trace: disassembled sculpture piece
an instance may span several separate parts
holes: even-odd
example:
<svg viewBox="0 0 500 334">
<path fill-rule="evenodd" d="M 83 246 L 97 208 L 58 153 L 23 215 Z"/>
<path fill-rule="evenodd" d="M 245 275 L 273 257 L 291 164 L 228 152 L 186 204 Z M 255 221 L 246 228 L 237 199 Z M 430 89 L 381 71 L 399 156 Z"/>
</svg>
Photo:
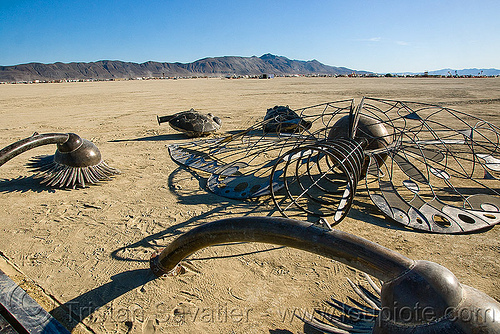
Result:
<svg viewBox="0 0 500 334">
<path fill-rule="evenodd" d="M 205 115 L 198 112 L 191 108 L 189 111 L 180 112 L 170 116 L 157 116 L 158 124 L 165 122 L 168 122 L 172 128 L 185 134 L 190 137 L 197 137 L 206 136 L 220 129 L 222 123 L 220 118 L 209 113 Z"/>
<path fill-rule="evenodd" d="M 336 101 L 304 108 L 294 111 L 303 126 L 295 126 L 290 133 L 284 133 L 274 126 L 276 133 L 265 131 L 269 124 L 280 122 L 282 118 L 268 118 L 241 132 L 220 138 L 169 146 L 170 155 L 176 162 L 211 174 L 207 183 L 208 188 L 217 195 L 240 199 L 270 195 L 278 209 L 284 216 L 291 217 L 304 214 L 320 217 L 333 216 L 333 224 L 339 223 L 349 212 L 359 182 L 363 180 L 371 200 L 388 217 L 408 227 L 440 233 L 464 233 L 489 227 L 500 222 L 500 167 L 499 150 L 500 128 L 477 117 L 436 105 L 369 98 L 363 98 L 357 105 L 351 100 Z"/>
<path fill-rule="evenodd" d="M 264 132 L 287 133 L 292 133 L 297 130 L 298 127 L 302 128 L 306 130 L 310 128 L 312 124 L 311 122 L 303 120 L 299 115 L 289 108 L 289 106 L 276 106 L 273 108 L 268 109 L 264 118 L 265 123 L 263 127 Z"/>
<path fill-rule="evenodd" d="M 366 332 L 381 333 L 500 333 L 500 303 L 487 295 L 471 287 L 461 284 L 452 272 L 440 265 L 433 262 L 412 260 L 398 253 L 362 238 L 337 230 L 327 231 L 312 224 L 285 218 L 259 217 L 243 217 L 226 219 L 202 225 L 191 230 L 177 238 L 161 252 L 154 253 L 150 261 L 151 270 L 158 276 L 179 272 L 181 260 L 200 249 L 213 245 L 231 242 L 261 242 L 288 246 L 321 255 L 335 260 L 362 271 L 384 281 L 380 291 L 380 301 L 366 290 L 358 292 L 371 307 L 364 306 L 358 303 L 357 307 L 351 307 L 343 303 L 334 301 L 335 308 L 345 313 L 345 317 L 317 312 L 323 319 L 308 317 L 302 319 L 322 331 L 334 333 Z M 380 289 L 372 282 L 375 289 Z"/>
<path fill-rule="evenodd" d="M 112 176 L 120 173 L 118 170 L 107 165 L 101 158 L 100 150 L 91 142 L 73 133 L 52 133 L 42 134 L 34 133 L 32 136 L 14 143 L 6 147 L 0 151 L 0 166 L 14 157 L 30 149 L 47 144 L 57 144 L 57 149 L 54 155 L 39 156 L 32 158 L 28 165 L 32 169 L 39 174 L 36 176 L 42 178 L 41 182 L 53 187 L 68 188 L 84 187 L 88 184 L 94 184 L 100 181 L 109 179 Z"/>
</svg>

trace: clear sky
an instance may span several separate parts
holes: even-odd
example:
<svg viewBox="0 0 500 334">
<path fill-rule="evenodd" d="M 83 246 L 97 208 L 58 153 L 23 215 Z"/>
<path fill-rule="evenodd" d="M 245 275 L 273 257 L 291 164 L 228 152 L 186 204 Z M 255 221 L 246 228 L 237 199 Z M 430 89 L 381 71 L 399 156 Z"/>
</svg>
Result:
<svg viewBox="0 0 500 334">
<path fill-rule="evenodd" d="M 198 0 L 112 0 L 0 0 L 0 65 L 12 65 L 33 62 L 51 63 L 58 62 L 87 62 L 103 60 L 179 62 L 186 63 L 207 57 L 226 56 L 259 56 L 269 53 L 299 60 L 317 60 L 328 65 L 382 73 L 431 71 L 446 68 L 460 69 L 469 68 L 500 68 L 500 0 L 329 0 Z"/>
</svg>

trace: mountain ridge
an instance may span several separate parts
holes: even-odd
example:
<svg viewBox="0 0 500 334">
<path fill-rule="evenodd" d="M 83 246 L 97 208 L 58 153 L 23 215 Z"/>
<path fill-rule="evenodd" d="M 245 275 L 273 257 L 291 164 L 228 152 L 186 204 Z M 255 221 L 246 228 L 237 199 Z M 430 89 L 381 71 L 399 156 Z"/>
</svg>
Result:
<svg viewBox="0 0 500 334">
<path fill-rule="evenodd" d="M 235 76 L 284 75 L 325 75 L 368 74 L 372 72 L 354 70 L 343 67 L 336 67 L 323 64 L 316 60 L 293 60 L 286 57 L 266 53 L 260 57 L 254 56 L 248 57 L 234 56 L 208 57 L 197 60 L 191 63 L 176 63 L 148 61 L 141 63 L 127 62 L 119 60 L 100 60 L 93 62 L 72 62 L 68 63 L 58 62 L 48 64 L 40 63 L 31 63 L 7 66 L 0 66 L 0 82 L 70 80 L 84 80 L 88 79 L 97 80 L 122 79 L 149 77 L 217 76 Z"/>
<path fill-rule="evenodd" d="M 402 75 L 421 75 L 425 74 L 435 76 L 500 76 L 500 70 L 495 68 L 475 68 L 459 69 L 445 68 L 443 69 L 424 72 L 399 72 L 395 74 Z"/>
<path fill-rule="evenodd" d="M 235 56 L 209 57 L 203 58 L 190 63 L 176 63 L 148 61 L 142 63 L 128 62 L 117 60 L 100 60 L 93 62 L 72 62 L 68 63 L 58 62 L 47 64 L 37 62 L 8 66 L 0 66 L 0 82 L 70 80 L 83 80 L 90 79 L 94 80 L 127 79 L 141 77 L 161 77 L 202 76 L 222 76 L 235 75 L 240 76 L 279 75 L 325 75 L 370 74 L 371 72 L 354 70 L 343 67 L 336 67 L 323 64 L 316 60 L 305 61 L 301 60 L 293 60 L 283 56 L 278 56 L 268 53 L 260 57 L 254 56 L 249 57 Z"/>
<path fill-rule="evenodd" d="M 431 71 L 427 72 L 431 75 L 437 75 L 452 76 L 456 75 L 461 76 L 466 76 L 470 75 L 475 76 L 493 76 L 500 75 L 500 70 L 493 68 L 470 68 L 457 70 L 457 69 L 446 68 L 441 70 Z"/>
<path fill-rule="evenodd" d="M 255 56 L 248 57 L 236 56 L 206 57 L 190 63 L 148 61 L 141 63 L 129 62 L 117 60 L 100 60 L 93 62 L 58 62 L 47 64 L 36 62 L 7 66 L 0 66 L 0 82 L 23 82 L 44 81 L 80 80 L 103 80 L 147 78 L 216 76 L 254 76 L 319 75 L 351 75 L 351 74 L 372 76 L 383 75 L 372 72 L 355 70 L 344 67 L 338 67 L 323 64 L 315 59 L 306 61 L 290 59 L 286 57 L 267 53 L 259 57 Z M 439 76 L 500 76 L 500 70 L 493 68 L 484 69 L 474 68 L 457 70 L 449 68 L 439 70 L 413 73 L 407 72 L 395 73 L 399 75 L 420 76 L 424 75 Z"/>
</svg>

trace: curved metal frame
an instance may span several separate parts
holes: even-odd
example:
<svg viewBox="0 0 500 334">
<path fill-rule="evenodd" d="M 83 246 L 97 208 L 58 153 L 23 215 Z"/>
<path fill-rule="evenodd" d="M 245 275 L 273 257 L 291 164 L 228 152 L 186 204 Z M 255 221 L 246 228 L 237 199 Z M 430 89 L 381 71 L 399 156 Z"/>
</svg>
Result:
<svg viewBox="0 0 500 334">
<path fill-rule="evenodd" d="M 286 211 L 292 204 L 303 212 L 317 217 L 334 216 L 334 223 L 340 222 L 348 213 L 352 203 L 358 182 L 363 172 L 363 168 L 365 157 L 362 147 L 365 142 L 360 141 L 340 139 L 335 141 L 324 141 L 314 145 L 301 146 L 288 151 L 280 157 L 274 165 L 270 175 L 269 187 L 272 199 L 275 205 L 282 214 L 287 217 Z M 333 204 L 310 193 L 311 188 L 319 189 L 320 193 L 331 194 L 336 194 L 318 183 L 321 179 L 325 179 L 329 181 L 333 184 L 341 181 L 333 181 L 328 178 L 328 173 L 334 172 L 336 168 L 340 169 L 342 173 L 335 173 L 344 176 L 346 185 L 344 192 L 348 189 L 349 193 L 347 197 L 342 197 L 334 210 L 330 213 L 315 212 L 303 206 L 296 201 L 303 196 L 308 197 L 311 201 L 322 205 L 329 206 Z M 275 183 L 283 184 L 286 196 L 291 203 L 287 207 L 283 207 L 279 202 L 278 195 L 272 185 Z M 291 183 L 296 183 L 300 190 L 300 194 L 293 194 L 290 187 Z M 319 159 L 325 159 L 328 170 L 322 171 Z M 292 161 L 295 161 L 295 173 L 289 176 L 287 172 L 293 164 Z M 312 164 L 316 165 L 320 176 L 311 174 L 312 168 Z M 304 176 L 310 181 L 311 185 L 306 187 L 300 179 Z M 307 167 L 305 176 L 300 174 L 299 168 L 305 164 Z M 281 181 L 275 180 L 274 176 L 279 174 Z M 303 158 L 303 152 L 307 152 L 307 157 Z M 285 160 L 286 162 L 284 167 L 279 167 Z M 295 160 L 290 158 L 296 156 Z M 282 173 L 277 173 L 278 169 Z"/>
<path fill-rule="evenodd" d="M 1 166 L 16 156 L 33 148 L 49 144 L 62 144 L 66 142 L 69 138 L 69 134 L 61 133 L 52 133 L 42 134 L 34 133 L 33 135 L 27 138 L 18 141 L 12 144 L 7 146 L 0 151 L 0 166 Z"/>
<path fill-rule="evenodd" d="M 364 333 L 371 329 L 377 333 L 500 333 L 500 303 L 480 291 L 460 283 L 451 271 L 435 263 L 427 261 L 414 261 L 396 252 L 362 238 L 337 230 L 326 231 L 311 224 L 291 219 L 266 217 L 244 217 L 225 219 L 199 226 L 178 237 L 162 251 L 153 253 L 150 260 L 150 267 L 155 276 L 172 275 L 181 272 L 180 261 L 198 250 L 213 245 L 230 242 L 264 242 L 292 247 L 330 258 L 374 276 L 384 281 L 380 293 L 380 300 L 371 304 L 376 312 L 370 320 L 361 324 Z M 320 329 L 336 333 L 346 333 L 338 329 L 357 329 L 343 324 L 342 318 L 331 315 L 331 325 L 312 319 L 302 319 Z M 351 313 L 351 308 L 345 304 L 338 302 L 342 312 Z M 480 316 L 463 318 L 464 311 L 469 317 L 472 312 Z M 367 297 L 370 293 L 357 291 L 358 295 Z M 365 301 L 369 303 L 375 297 L 368 297 Z M 429 319 L 428 310 L 433 311 L 433 316 Z M 351 284 L 354 290 L 359 290 L 355 285 Z M 369 308 L 365 308 L 362 312 L 366 313 Z"/>
<path fill-rule="evenodd" d="M 285 218 L 267 217 L 243 217 L 226 219 L 203 225 L 186 232 L 171 243 L 160 253 L 154 253 L 150 261 L 151 268 L 157 276 L 172 273 L 181 260 L 200 249 L 221 243 L 249 241 L 277 244 L 304 250 L 336 260 L 385 280 L 390 280 L 411 269 L 414 261 L 400 254 L 367 240 L 338 230 L 326 231 L 310 223 Z"/>
</svg>

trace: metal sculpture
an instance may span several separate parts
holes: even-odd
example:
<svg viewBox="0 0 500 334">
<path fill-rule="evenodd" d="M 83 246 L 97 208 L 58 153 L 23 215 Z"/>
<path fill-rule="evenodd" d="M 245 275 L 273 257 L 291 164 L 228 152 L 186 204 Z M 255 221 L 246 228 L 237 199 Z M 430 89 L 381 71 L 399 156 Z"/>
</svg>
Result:
<svg viewBox="0 0 500 334">
<path fill-rule="evenodd" d="M 499 148 L 500 128 L 475 116 L 440 106 L 415 102 L 363 98 L 357 105 L 351 100 L 336 101 L 299 109 L 294 112 L 306 126 L 295 126 L 289 134 L 278 129 L 274 132 L 264 131 L 270 123 L 280 122 L 280 118 L 269 118 L 249 128 L 225 137 L 168 146 L 173 160 L 188 167 L 210 173 L 207 186 L 212 192 L 225 197 L 242 199 L 270 195 L 279 211 L 286 217 L 294 217 L 298 214 L 333 218 L 332 225 L 340 222 L 349 212 L 358 184 L 364 183 L 372 201 L 387 217 L 410 228 L 440 233 L 463 233 L 487 228 L 500 222 L 500 159 Z"/>
<path fill-rule="evenodd" d="M 172 128 L 185 134 L 189 137 L 199 137 L 206 136 L 220 129 L 222 123 L 220 118 L 209 113 L 205 115 L 198 112 L 191 108 L 190 110 L 181 112 L 168 116 L 157 116 L 158 124 L 168 122 Z"/>
<path fill-rule="evenodd" d="M 310 316 L 302 320 L 321 330 L 333 333 L 367 332 L 380 333 L 500 333 L 500 303 L 482 292 L 460 283 L 453 273 L 444 267 L 433 262 L 412 260 L 398 253 L 362 238 L 337 230 L 327 231 L 312 224 L 285 218 L 261 217 L 243 217 L 226 219 L 202 225 L 191 230 L 177 238 L 162 251 L 153 254 L 150 261 L 151 269 L 156 276 L 173 275 L 180 272 L 180 261 L 200 249 L 213 245 L 230 242 L 261 242 L 288 246 L 324 256 L 335 260 L 362 271 L 384 281 L 380 290 L 369 278 L 373 287 L 380 292 L 380 300 L 366 290 L 362 291 L 353 284 L 353 288 L 370 306 L 365 306 L 359 303 L 354 307 L 334 300 L 332 304 L 347 316 L 340 316 L 333 314 L 318 313 L 323 320 Z"/>
<path fill-rule="evenodd" d="M 0 152 L 0 166 L 16 156 L 30 149 L 47 144 L 57 144 L 57 149 L 54 155 L 49 155 L 33 157 L 28 164 L 29 168 L 38 173 L 35 177 L 42 178 L 41 182 L 51 187 L 68 188 L 84 187 L 89 184 L 94 184 L 100 181 L 110 179 L 111 176 L 121 173 L 120 171 L 107 165 L 101 158 L 101 154 L 97 147 L 91 142 L 73 133 L 53 133 L 41 134 L 35 133 L 30 137 L 26 138 L 16 142 L 4 148 Z"/>
<path fill-rule="evenodd" d="M 302 127 L 304 129 L 309 129 L 313 123 L 304 120 L 292 110 L 287 106 L 277 106 L 268 109 L 264 118 L 265 123 L 263 127 L 264 132 L 276 132 L 281 133 L 285 132 L 292 133 L 299 127 Z"/>
</svg>

